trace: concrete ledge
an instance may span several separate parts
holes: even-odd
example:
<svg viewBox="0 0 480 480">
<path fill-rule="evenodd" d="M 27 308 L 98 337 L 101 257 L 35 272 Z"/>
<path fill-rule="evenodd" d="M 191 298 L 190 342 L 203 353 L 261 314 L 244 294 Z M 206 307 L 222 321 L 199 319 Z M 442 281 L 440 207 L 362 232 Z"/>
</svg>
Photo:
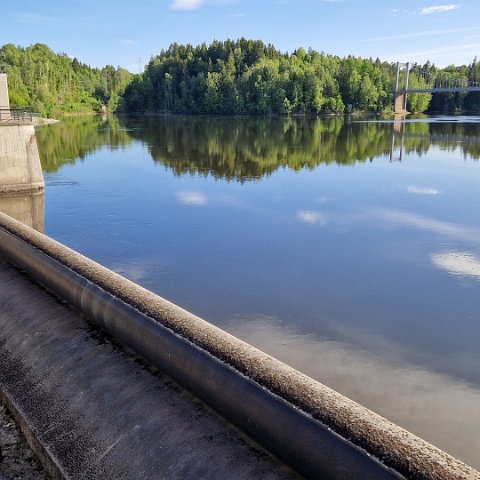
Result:
<svg viewBox="0 0 480 480">
<path fill-rule="evenodd" d="M 9 185 L 0 185 L 0 194 L 28 193 L 33 192 L 40 192 L 44 190 L 44 181 L 40 182 L 37 182 L 25 184 L 23 183 L 13 183 Z"/>
<path fill-rule="evenodd" d="M 428 443 L 356 403 L 195 316 L 45 236 L 26 227 L 0 213 L 0 252 L 27 271 L 53 292 L 77 307 L 123 343 L 160 368 L 242 430 L 304 475 L 313 478 L 362 478 L 465 479 L 480 479 L 478 472 Z"/>
<path fill-rule="evenodd" d="M 49 478 L 52 480 L 62 480 L 66 479 L 61 467 L 58 464 L 55 458 L 42 443 L 34 432 L 30 424 L 18 407 L 17 403 L 9 395 L 2 391 L 0 391 L 0 400 L 7 408 L 14 418 L 17 424 L 22 432 L 35 455 L 40 461 Z"/>
</svg>

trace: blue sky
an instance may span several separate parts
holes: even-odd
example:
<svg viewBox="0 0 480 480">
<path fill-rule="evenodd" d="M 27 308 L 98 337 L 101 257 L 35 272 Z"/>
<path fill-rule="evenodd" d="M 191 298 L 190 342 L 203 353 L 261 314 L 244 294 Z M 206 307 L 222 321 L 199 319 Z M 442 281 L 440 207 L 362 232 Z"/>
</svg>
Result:
<svg viewBox="0 0 480 480">
<path fill-rule="evenodd" d="M 351 55 L 378 58 L 389 61 L 414 61 L 423 63 L 428 59 L 438 66 L 469 64 L 476 54 L 480 57 L 480 0 L 443 1 L 439 0 L 170 0 L 33 0 L 11 1 L 5 0 L 0 7 L 2 22 L 0 30 L 0 44 L 13 43 L 24 47 L 37 42 L 45 43 L 57 52 L 63 52 L 92 66 L 119 65 L 137 73 L 149 59 L 173 42 L 194 44 L 243 37 L 262 40 L 284 51 L 291 51 L 300 46 L 342 56 Z"/>
</svg>

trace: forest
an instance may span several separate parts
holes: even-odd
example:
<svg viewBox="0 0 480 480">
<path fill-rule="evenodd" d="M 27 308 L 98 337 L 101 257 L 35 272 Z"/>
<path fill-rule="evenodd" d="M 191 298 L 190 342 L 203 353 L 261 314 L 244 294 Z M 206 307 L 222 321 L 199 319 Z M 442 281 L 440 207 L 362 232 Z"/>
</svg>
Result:
<svg viewBox="0 0 480 480">
<path fill-rule="evenodd" d="M 10 99 L 13 106 L 29 106 L 43 116 L 98 111 L 133 113 L 226 114 L 231 115 L 303 115 L 363 113 L 391 113 L 396 70 L 394 63 L 350 56 L 343 58 L 310 49 L 299 48 L 291 53 L 283 53 L 274 47 L 257 40 L 241 39 L 237 40 L 216 41 L 195 46 L 174 43 L 151 59 L 141 74 L 133 74 L 122 68 L 109 65 L 102 68 L 93 68 L 63 54 L 55 53 L 45 45 L 37 44 L 24 48 L 9 43 L 0 48 L 0 66 L 9 76 Z M 480 112 L 480 93 L 476 92 L 435 94 L 425 93 L 410 94 L 407 98 L 407 110 L 415 113 Z M 455 66 L 439 69 L 429 62 L 419 67 L 431 74 L 476 81 L 480 81 L 480 66 L 475 57 L 469 65 Z M 411 71 L 410 86 L 425 87 L 425 80 Z"/>
<path fill-rule="evenodd" d="M 64 113 L 73 113 L 96 112 L 104 109 L 112 112 L 118 110 L 121 102 L 121 96 L 125 88 L 132 78 L 132 74 L 125 69 L 108 65 L 100 69 L 83 64 L 76 58 L 71 59 L 65 54 L 57 54 L 44 44 L 37 44 L 24 48 L 9 43 L 0 47 L 0 69 L 8 74 L 8 81 L 10 102 L 11 106 L 30 106 L 33 111 L 44 117 L 50 117 Z"/>
</svg>

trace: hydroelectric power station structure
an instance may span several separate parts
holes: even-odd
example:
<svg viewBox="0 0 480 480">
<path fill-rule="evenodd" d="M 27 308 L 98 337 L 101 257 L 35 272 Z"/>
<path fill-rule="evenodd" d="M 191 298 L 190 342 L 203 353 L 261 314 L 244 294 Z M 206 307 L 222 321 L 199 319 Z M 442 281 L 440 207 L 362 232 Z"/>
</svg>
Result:
<svg viewBox="0 0 480 480">
<path fill-rule="evenodd" d="M 258 479 L 369 479 L 480 480 L 480 473 L 404 429 L 207 322 L 42 234 L 43 222 L 38 222 L 36 209 L 29 218 L 6 202 L 0 204 L 0 238 L 0 397 L 14 415 L 38 458 L 53 479 Z M 5 196 L 41 193 L 44 188 L 33 124 L 24 115 L 15 117 L 5 100 L 6 77 L 0 77 L 4 88 L 0 142 L 0 185 Z"/>
<path fill-rule="evenodd" d="M 31 113 L 29 109 L 21 108 L 11 108 L 9 103 L 7 77 L 5 73 L 0 73 L 0 210 L 17 219 L 36 230 L 43 231 L 44 203 L 44 182 Z"/>
</svg>

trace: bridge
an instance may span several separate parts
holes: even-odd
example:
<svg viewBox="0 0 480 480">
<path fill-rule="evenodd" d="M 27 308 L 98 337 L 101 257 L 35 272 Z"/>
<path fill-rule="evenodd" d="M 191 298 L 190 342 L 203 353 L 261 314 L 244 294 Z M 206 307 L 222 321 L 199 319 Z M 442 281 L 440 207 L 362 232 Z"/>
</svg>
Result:
<svg viewBox="0 0 480 480">
<path fill-rule="evenodd" d="M 459 92 L 471 92 L 480 91 L 480 82 L 472 81 L 466 78 L 451 77 L 444 75 L 439 75 L 433 71 L 427 70 L 416 64 L 411 65 L 409 62 L 405 63 L 397 62 L 396 67 L 396 75 L 394 97 L 394 113 L 401 114 L 407 113 L 407 95 L 417 93 L 436 93 Z M 410 82 L 413 77 L 415 85 L 410 87 Z"/>
</svg>

